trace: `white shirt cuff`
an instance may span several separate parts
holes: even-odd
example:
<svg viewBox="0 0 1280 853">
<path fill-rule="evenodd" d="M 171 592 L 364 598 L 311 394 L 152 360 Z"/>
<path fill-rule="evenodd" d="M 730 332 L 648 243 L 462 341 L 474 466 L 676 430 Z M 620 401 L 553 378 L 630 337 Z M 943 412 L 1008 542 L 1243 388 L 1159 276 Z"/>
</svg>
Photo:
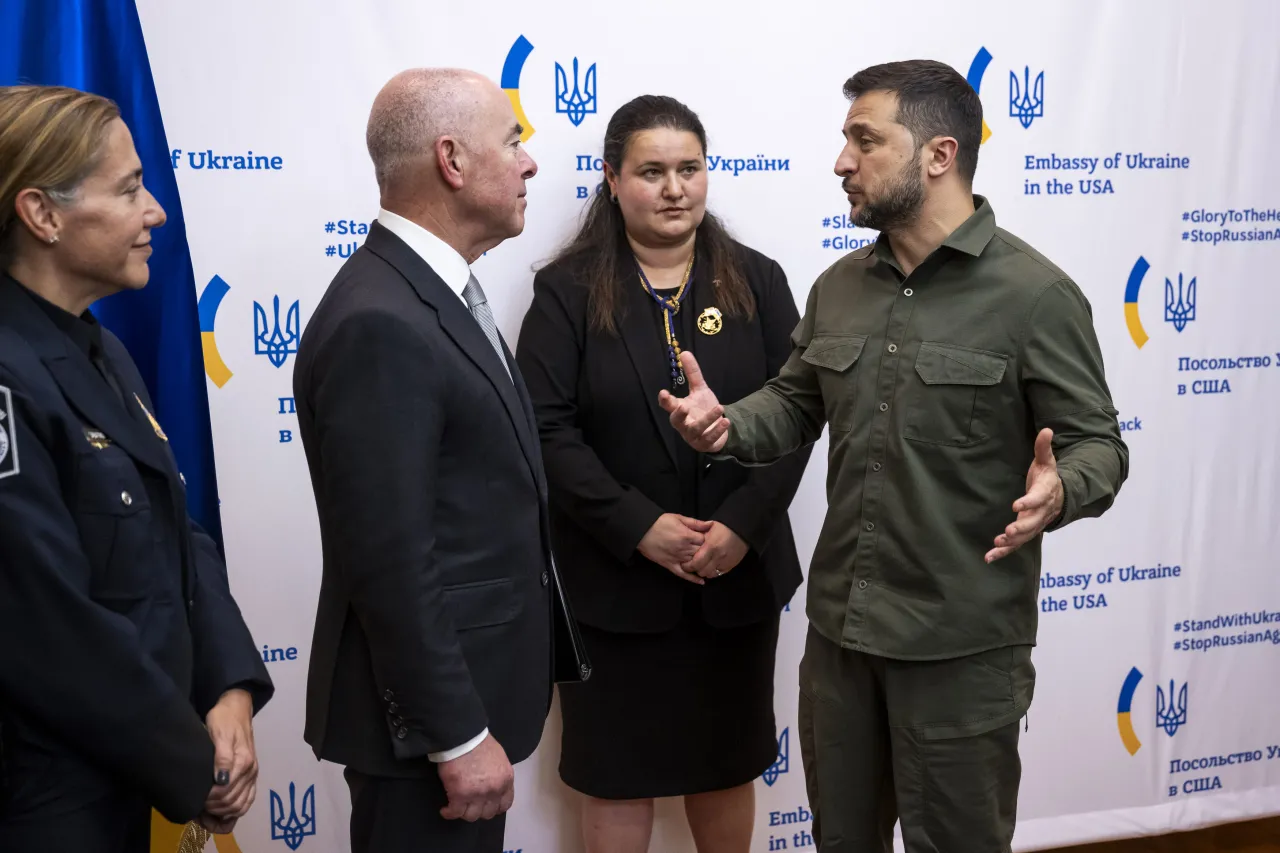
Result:
<svg viewBox="0 0 1280 853">
<path fill-rule="evenodd" d="M 478 747 L 488 735 L 490 731 L 486 728 L 472 739 L 457 747 L 443 752 L 429 753 L 429 760 L 434 763 L 439 763 L 453 760 L 466 754 Z"/>
</svg>

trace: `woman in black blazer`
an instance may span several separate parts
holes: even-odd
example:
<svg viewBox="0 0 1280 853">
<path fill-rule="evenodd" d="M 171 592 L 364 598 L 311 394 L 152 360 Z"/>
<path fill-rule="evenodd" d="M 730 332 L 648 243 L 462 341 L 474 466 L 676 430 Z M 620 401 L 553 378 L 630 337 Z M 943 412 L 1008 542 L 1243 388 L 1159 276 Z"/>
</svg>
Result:
<svg viewBox="0 0 1280 853">
<path fill-rule="evenodd" d="M 748 395 L 776 374 L 792 351 L 789 338 L 800 317 L 779 264 L 731 239 L 706 208 L 706 134 L 696 114 L 670 97 L 642 96 L 621 107 L 610 120 L 604 148 L 606 186 L 591 201 L 578 235 L 534 278 L 534 296 L 520 334 L 516 355 L 534 403 L 549 482 L 554 555 L 572 593 L 594 672 L 586 683 L 560 686 L 564 726 L 560 773 L 566 784 L 587 795 L 582 825 L 588 853 L 644 853 L 651 835 L 654 797 L 682 796 L 699 853 L 747 851 L 754 817 L 753 782 L 777 757 L 772 687 L 779 615 L 802 578 L 787 511 L 807 463 L 808 449 L 768 467 L 748 468 L 700 455 L 679 438 L 658 403 L 659 392 L 688 393 L 677 356 L 684 349 L 694 352 L 707 379 L 726 403 Z"/>
</svg>

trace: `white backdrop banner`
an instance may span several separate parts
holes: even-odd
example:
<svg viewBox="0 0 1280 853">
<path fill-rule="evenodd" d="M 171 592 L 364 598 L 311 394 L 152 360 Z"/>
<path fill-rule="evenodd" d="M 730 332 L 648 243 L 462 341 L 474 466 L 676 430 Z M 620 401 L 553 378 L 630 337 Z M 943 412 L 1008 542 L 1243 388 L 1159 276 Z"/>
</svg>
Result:
<svg viewBox="0 0 1280 853">
<path fill-rule="evenodd" d="M 138 0 L 196 265 L 230 581 L 278 688 L 255 726 L 261 769 L 257 805 L 218 850 L 345 852 L 349 798 L 339 767 L 317 762 L 302 739 L 306 670 L 322 564 L 317 521 L 291 397 L 293 347 L 332 276 L 362 242 L 379 204 L 363 133 L 373 94 L 401 68 L 457 65 L 485 73 L 507 90 L 529 129 L 525 143 L 540 169 L 529 185 L 526 231 L 476 262 L 503 334 L 513 343 L 529 300 L 532 271 L 569 233 L 598 182 L 604 129 L 613 109 L 640 93 L 673 95 L 697 110 L 709 131 L 710 206 L 742 241 L 780 261 L 800 306 L 819 272 L 876 235 L 851 226 L 834 167 L 846 105 L 840 86 L 862 66 L 919 56 L 949 62 L 979 91 L 987 118 L 975 189 L 990 198 L 999 222 L 1068 270 L 1089 298 L 1131 455 L 1131 475 L 1112 511 L 1049 536 L 1044 547 L 1036 696 L 1021 743 L 1024 768 L 1015 849 L 1029 850 L 1280 813 L 1280 523 L 1280 279 L 1280 161 L 1273 153 L 1280 122 L 1280 5 L 1266 0 L 1070 2 L 761 3 L 657 0 L 634 7 L 565 2 L 444 4 L 397 0 L 222 0 L 214 5 Z M 806 626 L 803 586 L 784 616 L 775 675 L 779 760 L 759 781 L 753 853 L 814 847 L 796 731 L 797 671 Z M 505 848 L 524 853 L 579 852 L 576 797 L 556 776 L 561 720 L 553 710 L 539 751 L 520 767 Z M 790 510 L 805 566 L 825 509 L 825 437 Z M 678 802 L 661 802 L 652 850 L 692 853 L 694 847 Z M 557 109 L 557 86 L 585 96 L 585 113 Z"/>
</svg>

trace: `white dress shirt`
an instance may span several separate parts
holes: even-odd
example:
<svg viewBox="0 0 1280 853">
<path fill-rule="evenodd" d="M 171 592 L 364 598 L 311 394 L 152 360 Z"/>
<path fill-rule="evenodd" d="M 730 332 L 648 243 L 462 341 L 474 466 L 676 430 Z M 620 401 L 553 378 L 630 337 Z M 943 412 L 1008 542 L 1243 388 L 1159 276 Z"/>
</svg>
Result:
<svg viewBox="0 0 1280 853">
<path fill-rule="evenodd" d="M 379 208 L 378 222 L 409 245 L 458 296 L 466 304 L 463 292 L 472 274 L 468 263 L 457 251 L 440 238 L 413 222 L 392 212 Z"/>
<path fill-rule="evenodd" d="M 423 259 L 444 282 L 466 304 L 463 292 L 471 276 L 469 264 L 458 252 L 438 237 L 420 226 L 394 213 L 380 208 L 378 215 L 378 222 L 401 239 Z M 429 759 L 436 763 L 453 760 L 475 749 L 489 734 L 487 727 L 475 737 L 455 748 L 442 752 L 429 754 Z"/>
</svg>

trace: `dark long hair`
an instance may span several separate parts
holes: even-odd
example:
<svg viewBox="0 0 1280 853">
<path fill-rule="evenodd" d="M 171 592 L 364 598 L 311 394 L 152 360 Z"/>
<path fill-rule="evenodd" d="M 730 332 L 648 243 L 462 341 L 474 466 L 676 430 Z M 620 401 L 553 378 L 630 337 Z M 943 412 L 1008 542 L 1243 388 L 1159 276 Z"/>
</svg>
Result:
<svg viewBox="0 0 1280 853">
<path fill-rule="evenodd" d="M 631 251 L 626 236 L 624 219 L 619 205 L 611 201 L 607 186 L 602 184 L 587 205 L 578 233 L 552 258 L 552 263 L 570 259 L 588 259 L 587 272 L 589 283 L 589 317 L 592 328 L 616 333 L 616 322 L 625 310 L 620 269 L 627 269 L 621 262 L 630 257 Z M 634 137 L 641 132 L 661 128 L 694 133 L 698 139 L 705 157 L 707 146 L 705 129 L 695 113 L 676 99 L 664 96 L 647 95 L 636 98 L 619 108 L 608 122 L 602 158 L 616 174 L 620 174 L 624 156 Z M 727 315 L 750 318 L 755 309 L 755 301 L 737 258 L 732 240 L 720 220 L 707 210 L 697 230 L 696 249 L 703 262 L 708 262 L 718 304 Z"/>
</svg>

